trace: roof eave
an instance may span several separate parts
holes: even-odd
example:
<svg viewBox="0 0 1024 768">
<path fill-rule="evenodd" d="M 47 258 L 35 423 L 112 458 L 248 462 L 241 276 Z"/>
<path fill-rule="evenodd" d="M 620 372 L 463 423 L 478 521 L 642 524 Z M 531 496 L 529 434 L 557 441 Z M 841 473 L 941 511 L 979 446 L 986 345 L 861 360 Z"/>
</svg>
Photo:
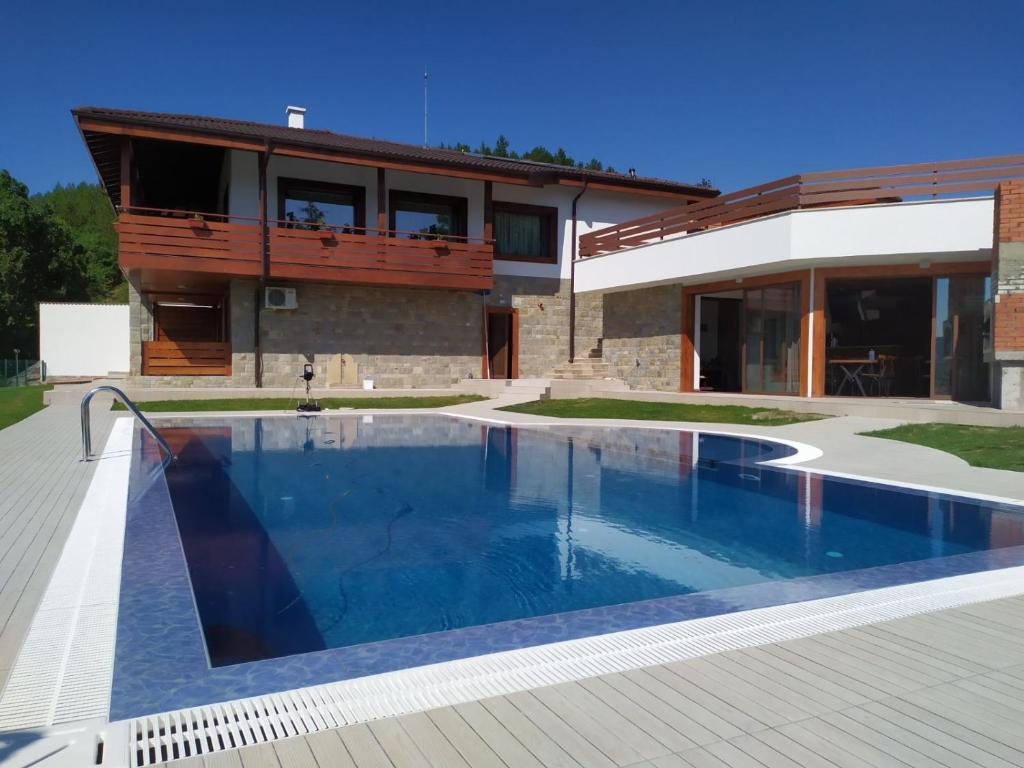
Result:
<svg viewBox="0 0 1024 768">
<path fill-rule="evenodd" d="M 646 191 L 674 197 L 714 197 L 721 193 L 716 189 L 652 180 L 611 177 L 572 167 L 560 168 L 525 168 L 520 171 L 496 168 L 483 169 L 471 163 L 459 163 L 457 157 L 448 162 L 433 162 L 427 159 L 407 159 L 395 154 L 368 151 L 352 148 L 332 148 L 297 136 L 284 140 L 277 138 L 268 140 L 276 148 L 294 147 L 298 149 L 345 158 L 359 158 L 366 161 L 386 160 L 429 169 L 440 176 L 453 169 L 482 176 L 493 176 L 495 181 L 512 180 L 516 183 L 537 186 L 565 181 L 582 184 L 585 179 L 592 184 L 613 187 L 626 191 Z M 138 126 L 187 140 L 203 143 L 201 137 L 219 137 L 230 141 L 228 147 L 250 151 L 264 151 L 267 140 L 226 128 L 210 127 L 187 127 L 168 125 L 163 122 L 135 116 L 131 117 L 100 113 L 88 107 L 75 107 L 71 111 L 80 133 L 85 141 L 82 117 L 95 124 L 90 130 L 102 130 L 102 126 Z"/>
</svg>

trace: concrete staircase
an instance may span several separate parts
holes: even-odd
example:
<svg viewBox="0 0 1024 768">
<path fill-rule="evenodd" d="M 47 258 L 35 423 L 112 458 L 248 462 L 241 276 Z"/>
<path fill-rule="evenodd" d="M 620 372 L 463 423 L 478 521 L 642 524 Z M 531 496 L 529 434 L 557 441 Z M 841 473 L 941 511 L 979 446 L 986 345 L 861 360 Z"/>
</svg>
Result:
<svg viewBox="0 0 1024 768">
<path fill-rule="evenodd" d="M 603 361 L 603 339 L 597 339 L 595 345 L 587 352 L 586 356 L 577 356 L 572 363 L 566 362 L 556 367 L 551 374 L 552 379 L 565 380 L 598 380 L 607 378 L 609 374 L 608 364 Z"/>
<path fill-rule="evenodd" d="M 608 378 L 609 374 L 608 364 L 600 360 L 595 360 L 587 358 L 575 359 L 572 363 L 565 363 L 555 368 L 551 374 L 551 379 L 564 380 L 599 380 Z"/>
<path fill-rule="evenodd" d="M 453 386 L 455 390 L 474 394 L 478 394 L 494 398 L 516 398 L 522 400 L 548 399 L 551 380 L 547 378 L 524 378 L 511 380 L 463 379 Z"/>
<path fill-rule="evenodd" d="M 629 392 L 629 386 L 622 380 L 611 377 L 609 365 L 603 360 L 602 339 L 593 339 L 594 344 L 584 356 L 577 357 L 572 363 L 566 362 L 559 365 L 545 378 L 531 378 L 512 380 L 496 380 L 464 379 L 454 386 L 457 390 L 499 399 L 537 400 L 560 399 L 586 397 L 600 397 L 602 392 Z"/>
<path fill-rule="evenodd" d="M 576 358 L 572 363 L 567 362 L 556 367 L 551 374 L 552 379 L 548 394 L 549 399 L 563 399 L 587 397 L 600 397 L 603 392 L 629 392 L 629 386 L 620 379 L 611 377 L 609 365 L 603 360 L 602 339 L 596 339 L 595 344 L 585 356 Z"/>
</svg>

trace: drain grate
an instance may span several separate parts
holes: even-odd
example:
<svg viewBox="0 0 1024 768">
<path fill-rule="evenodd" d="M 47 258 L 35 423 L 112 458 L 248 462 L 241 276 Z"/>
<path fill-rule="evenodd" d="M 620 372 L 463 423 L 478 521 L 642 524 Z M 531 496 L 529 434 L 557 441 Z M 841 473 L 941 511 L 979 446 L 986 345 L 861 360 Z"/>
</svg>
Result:
<svg viewBox="0 0 1024 768">
<path fill-rule="evenodd" d="M 1015 567 L 817 600 L 628 631 L 449 662 L 135 719 L 130 724 L 130 761 L 133 768 L 155 765 L 166 761 L 204 755 L 308 733 L 590 677 L 819 634 L 978 602 L 1024 594 L 1024 567 Z"/>
</svg>

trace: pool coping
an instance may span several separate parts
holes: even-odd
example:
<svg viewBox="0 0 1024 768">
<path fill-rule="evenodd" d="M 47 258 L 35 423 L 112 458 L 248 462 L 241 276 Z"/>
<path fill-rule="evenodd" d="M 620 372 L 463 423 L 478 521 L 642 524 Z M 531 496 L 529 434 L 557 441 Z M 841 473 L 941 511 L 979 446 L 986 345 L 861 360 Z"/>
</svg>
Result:
<svg viewBox="0 0 1024 768">
<path fill-rule="evenodd" d="M 241 698 L 215 706 L 225 713 L 243 711 L 269 701 L 298 717 L 305 706 L 333 707 L 335 725 L 392 715 L 614 671 L 717 652 L 731 646 L 723 639 L 711 643 L 710 635 L 749 637 L 752 645 L 788 638 L 769 629 L 794 622 L 810 634 L 989 599 L 1024 594 L 1024 566 L 1013 566 L 752 609 L 589 636 L 397 670 L 291 690 Z M 41 660 L 52 659 L 53 625 L 37 627 L 49 599 L 63 595 L 56 571 L 0 701 L 0 728 L 49 726 L 89 719 L 101 730 L 109 722 L 96 714 L 97 700 L 110 704 L 110 674 L 113 662 L 113 634 L 96 631 L 95 623 L 78 624 L 66 642 L 65 663 L 72 653 L 93 664 L 91 695 L 72 681 L 57 679 L 47 711 L 49 722 L 31 722 L 23 717 L 12 726 L 7 705 L 13 691 L 14 701 L 26 701 L 25 692 L 37 697 L 40 691 L 37 679 L 27 686 L 24 673 L 39 673 Z M 127 503 L 130 450 L 125 454 L 125 432 L 132 420 L 122 416 L 115 424 L 73 530 L 58 565 L 58 573 L 67 561 L 81 564 L 82 544 L 95 542 L 78 525 L 109 526 L 111 509 L 122 517 L 104 541 L 121 540 Z M 1024 507 L 1022 500 L 891 481 L 799 466 L 821 450 L 785 438 L 701 428 L 688 424 L 673 430 L 746 438 L 789 445 L 799 452 L 782 465 L 787 469 Z M 377 411 L 331 411 L 326 416 L 431 414 L 514 427 L 608 427 L 589 420 L 562 420 L 531 423 L 505 421 L 452 412 L 416 409 L 384 409 Z M 121 556 L 105 559 L 107 587 L 113 582 L 114 611 L 107 611 L 105 622 L 116 627 L 120 582 L 110 579 L 112 565 L 120 576 Z M 165 416 L 169 418 L 243 418 L 251 414 L 230 412 Z M 628 422 L 629 428 L 664 430 L 672 428 L 659 424 Z M 599 660 L 614 645 L 617 661 L 610 666 Z M 178 718 L 190 709 L 140 718 Z M 234 747 L 263 738 L 238 734 Z M 294 414 L 260 412 L 254 416 L 296 418 Z M 104 602 L 97 592 L 78 605 Z M 537 664 L 547 669 L 550 661 L 554 670 L 538 678 Z M 124 498 L 110 496 L 120 483 Z M 302 706 L 281 705 L 281 701 L 307 702 Z M 802 446 L 811 449 L 797 462 Z M 49 649 L 41 655 L 40 638 Z M 134 439 L 134 429 L 127 429 L 128 440 Z M 480 673 L 492 682 L 481 684 Z M 760 463 L 779 465 L 780 459 Z M 62 696 L 74 705 L 62 705 Z M 15 683 L 19 669 L 24 677 Z M 554 659 L 572 660 L 564 665 Z"/>
<path fill-rule="evenodd" d="M 139 509 L 130 504 L 128 514 L 134 517 L 126 535 L 125 583 L 132 586 L 121 595 L 118 645 L 111 702 L 111 717 L 141 717 L 156 711 L 198 706 L 218 696 L 234 699 L 268 694 L 286 685 L 305 687 L 524 648 L 783 604 L 796 603 L 959 574 L 1024 565 L 1024 547 L 1012 547 L 832 573 L 758 582 L 746 585 L 521 618 L 324 649 L 217 667 L 210 666 L 184 551 L 169 493 L 161 480 Z M 578 429 L 581 437 L 608 427 L 559 423 L 515 424 L 518 429 L 566 435 Z M 798 450 L 789 442 L 731 433 L 722 436 Z M 383 414 L 328 414 L 326 418 L 383 419 L 408 417 L 388 411 Z M 471 421 L 449 412 L 414 415 L 460 422 Z M 789 465 L 753 457 L 749 461 L 785 472 Z M 697 440 L 720 433 L 679 429 Z M 220 424 L 250 416 L 199 419 Z M 947 498 L 968 498 L 958 494 L 942 494 Z M 174 422 L 196 423 L 192 420 L 175 418 Z M 644 431 L 665 431 L 649 425 Z"/>
</svg>

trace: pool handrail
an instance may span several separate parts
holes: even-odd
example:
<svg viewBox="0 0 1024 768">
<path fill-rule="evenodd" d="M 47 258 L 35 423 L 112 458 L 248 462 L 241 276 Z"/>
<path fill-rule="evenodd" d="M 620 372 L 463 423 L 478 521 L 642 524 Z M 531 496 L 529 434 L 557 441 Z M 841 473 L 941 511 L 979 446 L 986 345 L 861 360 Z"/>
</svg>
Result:
<svg viewBox="0 0 1024 768">
<path fill-rule="evenodd" d="M 165 461 L 171 461 L 176 458 L 166 441 L 132 401 L 119 388 L 108 385 L 101 385 L 92 389 L 84 395 L 81 401 L 81 418 L 83 461 L 90 461 L 91 452 L 91 430 L 89 406 L 93 396 L 102 391 L 110 391 L 137 418 L 143 427 L 154 439 L 166 454 Z"/>
</svg>

